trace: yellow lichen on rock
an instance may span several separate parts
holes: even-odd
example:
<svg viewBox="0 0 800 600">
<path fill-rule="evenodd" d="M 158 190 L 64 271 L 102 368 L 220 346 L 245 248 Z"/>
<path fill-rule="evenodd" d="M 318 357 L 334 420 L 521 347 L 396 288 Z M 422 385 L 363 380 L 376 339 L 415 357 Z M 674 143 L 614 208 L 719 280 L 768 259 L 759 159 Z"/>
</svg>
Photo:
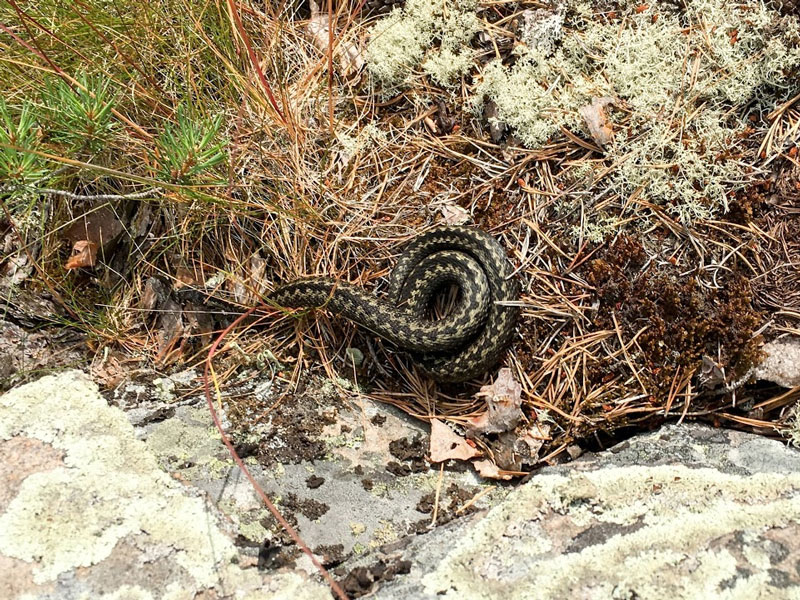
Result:
<svg viewBox="0 0 800 600">
<path fill-rule="evenodd" d="M 63 465 L 27 476 L 0 517 L 0 554 L 32 564 L 33 583 L 62 585 L 59 577 L 83 567 L 82 579 L 91 579 L 92 569 L 113 569 L 113 564 L 130 563 L 125 573 L 111 573 L 120 580 L 115 598 L 188 597 L 217 586 L 238 590 L 239 597 L 273 598 L 258 570 L 238 567 L 238 552 L 216 513 L 201 496 L 164 473 L 144 443 L 135 438 L 134 430 L 121 411 L 108 405 L 85 374 L 76 371 L 43 378 L 0 396 L 0 442 L 17 436 L 40 440 L 63 452 Z M 162 562 L 165 580 L 155 582 L 157 593 L 136 581 L 136 567 Z M 326 598 L 325 588 L 310 586 L 307 598 Z M 124 558 L 114 559 L 114 553 L 129 552 Z M 107 574 L 99 577 L 107 587 Z M 169 593 L 170 585 L 180 594 Z"/>
</svg>

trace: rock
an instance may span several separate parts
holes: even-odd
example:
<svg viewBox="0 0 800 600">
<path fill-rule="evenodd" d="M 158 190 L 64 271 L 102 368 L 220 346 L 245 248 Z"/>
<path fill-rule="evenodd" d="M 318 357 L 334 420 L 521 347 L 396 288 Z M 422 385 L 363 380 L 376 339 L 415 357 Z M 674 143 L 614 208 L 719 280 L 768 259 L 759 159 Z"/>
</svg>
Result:
<svg viewBox="0 0 800 600">
<path fill-rule="evenodd" d="M 228 524 L 201 493 L 176 481 L 159 468 L 156 458 L 136 436 L 121 410 L 108 406 L 91 380 L 76 370 L 19 387 L 0 397 L 0 543 L 0 571 L 14 576 L 0 578 L 0 598 L 134 597 L 139 599 L 213 597 L 235 598 L 329 598 L 327 588 L 311 581 L 300 571 L 267 575 L 241 559 Z"/>
<path fill-rule="evenodd" d="M 800 338 L 794 337 L 789 337 L 775 340 L 764 345 L 763 350 L 766 356 L 754 373 L 756 379 L 770 381 L 783 387 L 790 388 L 800 386 Z"/>
<path fill-rule="evenodd" d="M 321 456 L 264 467 L 246 458 L 255 477 L 296 521 L 305 540 L 325 561 L 340 562 L 334 576 L 356 595 L 373 591 L 375 598 L 445 599 L 628 598 L 797 598 L 800 594 L 800 453 L 776 441 L 753 435 L 696 425 L 671 426 L 630 439 L 602 453 L 585 455 L 572 463 L 545 468 L 508 493 L 508 487 L 485 495 L 475 486 L 463 488 L 460 505 L 476 498 L 479 511 L 417 537 L 409 531 L 430 531 L 433 504 L 440 489 L 439 519 L 445 510 L 457 516 L 446 496 L 475 478 L 471 472 L 439 472 L 427 470 L 392 479 L 385 471 L 387 460 L 416 460 L 419 443 L 407 441 L 412 430 L 389 408 L 367 403 L 362 412 L 297 396 L 297 402 L 310 404 L 300 421 L 321 410 L 339 410 L 322 435 L 328 437 Z M 304 557 L 293 562 L 260 560 L 281 547 L 247 481 L 228 457 L 202 403 L 181 393 L 163 419 L 133 420 L 132 406 L 168 402 L 151 391 L 142 391 L 143 400 L 119 399 L 129 412 L 108 405 L 85 375 L 73 370 L 14 389 L 0 397 L 0 572 L 15 574 L 0 580 L 0 598 L 119 597 L 320 598 L 331 598 Z M 173 376 L 177 388 L 194 382 L 194 375 Z M 280 432 L 267 441 L 281 442 Z"/>
<path fill-rule="evenodd" d="M 452 518 L 454 508 L 480 493 L 482 484 L 468 468 L 444 472 L 442 477 L 423 460 L 427 449 L 425 428 L 393 407 L 359 400 L 359 406 L 346 406 L 328 380 L 321 383 L 309 382 L 303 395 L 282 403 L 271 411 L 269 420 L 238 441 L 240 455 L 257 454 L 246 458 L 251 473 L 270 498 L 279 499 L 282 514 L 297 524 L 302 538 L 317 553 L 338 545 L 343 558 L 404 537 L 424 520 L 427 527 L 432 517 L 417 510 L 421 499 L 442 486 L 438 522 Z M 165 404 L 152 385 L 145 385 L 137 401 L 135 392 L 116 398 L 135 430 L 164 469 L 180 480 L 207 493 L 234 524 L 239 534 L 255 545 L 273 537 L 274 522 L 240 469 L 232 462 L 215 429 L 203 397 L 189 395 L 177 403 Z M 480 498 L 476 508 L 485 508 L 496 494 L 506 494 L 500 489 Z M 405 470 L 401 477 L 386 469 L 393 461 Z M 174 390 L 176 396 L 186 396 L 186 388 L 178 384 Z M 166 408 L 173 408 L 168 418 L 154 419 Z M 420 440 L 419 444 L 403 443 L 409 439 Z M 264 401 L 268 407 L 276 401 L 269 398 Z"/>
<path fill-rule="evenodd" d="M 373 597 L 385 600 L 407 598 L 439 600 L 570 598 L 595 599 L 622 598 L 796 598 L 800 592 L 800 453 L 774 441 L 744 433 L 720 430 L 698 425 L 682 425 L 633 438 L 605 452 L 584 457 L 570 464 L 541 470 L 492 509 L 411 540 L 404 548 L 390 548 L 344 563 L 345 571 L 404 560 L 411 561 L 410 574 L 386 581 Z"/>
</svg>

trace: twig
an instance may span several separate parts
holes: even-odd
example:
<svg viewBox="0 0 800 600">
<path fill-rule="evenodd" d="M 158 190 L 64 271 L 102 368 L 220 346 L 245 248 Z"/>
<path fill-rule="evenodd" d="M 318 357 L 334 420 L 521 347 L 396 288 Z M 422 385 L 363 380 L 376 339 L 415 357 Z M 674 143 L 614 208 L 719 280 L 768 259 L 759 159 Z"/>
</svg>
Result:
<svg viewBox="0 0 800 600">
<path fill-rule="evenodd" d="M 64 197 L 71 200 L 80 201 L 106 201 L 127 200 L 140 199 L 150 197 L 155 197 L 158 193 L 164 191 L 160 188 L 154 188 L 140 192 L 128 194 L 108 194 L 86 195 L 76 194 L 67 191 L 50 188 L 36 188 L 32 186 L 22 185 L 7 185 L 0 188 L 0 193 L 24 189 L 43 195 L 48 194 Z"/>
</svg>

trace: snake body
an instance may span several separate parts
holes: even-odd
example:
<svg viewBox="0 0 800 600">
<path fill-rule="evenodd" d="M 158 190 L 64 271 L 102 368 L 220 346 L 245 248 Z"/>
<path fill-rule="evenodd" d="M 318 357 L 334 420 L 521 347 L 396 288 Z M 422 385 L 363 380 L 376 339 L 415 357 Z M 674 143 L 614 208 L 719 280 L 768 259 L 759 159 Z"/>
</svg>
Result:
<svg viewBox="0 0 800 600">
<path fill-rule="evenodd" d="M 449 382 L 464 381 L 485 372 L 497 363 L 510 341 L 519 311 L 518 307 L 501 305 L 496 302 L 517 300 L 519 292 L 516 282 L 511 279 L 511 267 L 501 246 L 492 236 L 480 230 L 456 226 L 442 226 L 430 230 L 411 241 L 399 259 L 390 277 L 388 299 L 380 299 L 354 285 L 325 277 L 305 277 L 280 286 L 269 296 L 272 303 L 287 308 L 324 308 L 351 320 L 412 354 L 423 370 L 435 380 Z M 451 283 L 460 288 L 460 301 L 448 315 L 438 320 L 428 319 L 430 302 Z"/>
</svg>

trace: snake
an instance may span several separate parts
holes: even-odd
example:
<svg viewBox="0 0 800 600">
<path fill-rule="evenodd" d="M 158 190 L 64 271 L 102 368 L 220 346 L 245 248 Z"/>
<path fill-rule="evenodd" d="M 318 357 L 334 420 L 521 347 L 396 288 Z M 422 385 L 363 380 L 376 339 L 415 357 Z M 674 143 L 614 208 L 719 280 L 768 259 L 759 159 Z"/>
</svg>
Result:
<svg viewBox="0 0 800 600">
<path fill-rule="evenodd" d="M 511 341 L 520 309 L 514 303 L 519 298 L 519 286 L 512 277 L 512 268 L 501 245 L 488 233 L 476 228 L 449 225 L 435 227 L 411 240 L 398 259 L 389 277 L 388 291 L 385 298 L 379 298 L 356 285 L 325 276 L 304 277 L 279 285 L 267 298 L 278 307 L 324 309 L 352 321 L 408 353 L 427 375 L 439 382 L 460 382 L 475 378 L 495 366 Z M 435 298 L 453 284 L 460 290 L 456 305 L 442 319 L 431 319 L 430 307 Z"/>
</svg>

